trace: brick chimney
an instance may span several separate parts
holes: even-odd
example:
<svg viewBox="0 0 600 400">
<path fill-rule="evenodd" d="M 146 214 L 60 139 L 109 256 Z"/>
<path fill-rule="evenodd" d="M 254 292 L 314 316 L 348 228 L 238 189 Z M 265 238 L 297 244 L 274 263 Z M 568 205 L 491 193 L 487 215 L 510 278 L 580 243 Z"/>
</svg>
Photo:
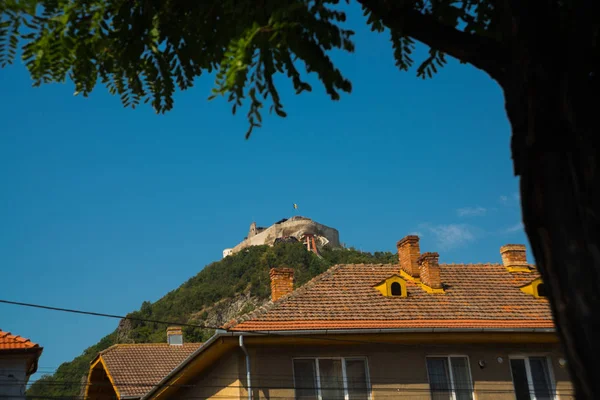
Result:
<svg viewBox="0 0 600 400">
<path fill-rule="evenodd" d="M 519 244 L 508 244 L 501 247 L 500 250 L 501 255 L 504 266 L 509 269 L 529 269 L 529 265 L 527 262 L 526 253 L 526 249 L 525 245 Z"/>
<path fill-rule="evenodd" d="M 280 268 L 273 268 L 270 270 L 271 290 L 271 298 L 273 302 L 277 301 L 280 298 L 292 292 L 293 291 L 294 277 L 294 271 L 292 268 L 282 267 Z"/>
<path fill-rule="evenodd" d="M 167 329 L 167 341 L 169 345 L 183 345 L 183 337 L 182 328 L 179 326 L 169 326 Z"/>
<path fill-rule="evenodd" d="M 442 287 L 440 274 L 439 259 L 439 254 L 432 252 L 426 252 L 421 255 L 418 259 L 418 263 L 419 267 L 421 282 L 426 285 L 434 289 L 441 289 Z"/>
<path fill-rule="evenodd" d="M 419 237 L 414 235 L 409 235 L 397 242 L 397 247 L 400 266 L 404 272 L 413 277 L 418 278 L 420 274 L 419 267 L 417 261 L 420 255 Z"/>
</svg>

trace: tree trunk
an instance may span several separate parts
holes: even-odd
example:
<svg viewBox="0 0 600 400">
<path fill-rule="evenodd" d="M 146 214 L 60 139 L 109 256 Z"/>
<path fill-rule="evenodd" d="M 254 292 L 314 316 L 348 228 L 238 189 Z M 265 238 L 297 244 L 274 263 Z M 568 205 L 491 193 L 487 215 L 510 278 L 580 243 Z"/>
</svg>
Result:
<svg viewBox="0 0 600 400">
<path fill-rule="evenodd" d="M 595 137 L 600 134 L 597 115 L 600 111 L 598 80 L 592 71 L 573 71 L 567 63 L 539 59 L 534 62 L 530 60 L 515 66 L 510 74 L 511 80 L 501 82 L 505 95 L 507 113 L 512 126 L 512 149 L 515 173 L 521 177 L 520 185 L 523 220 L 536 262 L 549 293 L 557 331 L 562 343 L 577 398 L 586 399 L 600 399 L 600 369 L 596 367 L 600 356 L 600 194 L 599 147 Z"/>
</svg>

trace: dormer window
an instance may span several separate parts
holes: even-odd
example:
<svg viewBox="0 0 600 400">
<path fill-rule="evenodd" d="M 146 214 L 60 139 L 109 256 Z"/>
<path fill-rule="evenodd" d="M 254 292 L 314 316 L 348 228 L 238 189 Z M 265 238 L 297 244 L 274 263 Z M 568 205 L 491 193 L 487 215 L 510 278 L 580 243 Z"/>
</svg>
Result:
<svg viewBox="0 0 600 400">
<path fill-rule="evenodd" d="M 537 285 L 537 297 L 547 297 L 545 287 L 546 286 L 542 283 L 541 283 Z"/>
<path fill-rule="evenodd" d="M 547 292 L 545 288 L 545 284 L 543 282 L 541 278 L 537 278 L 530 283 L 524 286 L 520 287 L 520 290 L 524 292 L 537 298 L 547 298 Z"/>
<path fill-rule="evenodd" d="M 406 281 L 398 275 L 393 275 L 377 285 L 375 287 L 381 294 L 387 297 L 407 297 Z"/>
</svg>

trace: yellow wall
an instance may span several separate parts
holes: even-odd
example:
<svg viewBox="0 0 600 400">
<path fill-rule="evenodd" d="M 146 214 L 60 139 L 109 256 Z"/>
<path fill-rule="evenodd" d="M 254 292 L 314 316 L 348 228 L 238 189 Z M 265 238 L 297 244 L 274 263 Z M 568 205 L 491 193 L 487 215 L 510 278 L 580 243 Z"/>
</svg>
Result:
<svg viewBox="0 0 600 400">
<path fill-rule="evenodd" d="M 275 343 L 257 338 L 253 341 L 249 337 L 246 344 L 251 355 L 252 382 L 254 399 L 294 399 L 293 357 L 347 357 L 358 356 L 367 357 L 373 400 L 398 398 L 414 400 L 429 400 L 430 396 L 426 365 L 426 355 L 464 355 L 468 357 L 475 391 L 475 400 L 514 400 L 509 359 L 509 355 L 548 355 L 552 363 L 551 367 L 560 399 L 574 399 L 566 368 L 559 366 L 558 360 L 561 356 L 557 343 L 524 344 L 514 343 L 447 344 L 383 343 L 369 344 L 347 343 L 322 345 L 305 340 L 300 343 L 291 341 Z M 192 387 L 180 390 L 167 398 L 174 399 L 190 397 L 197 398 L 235 400 L 247 399 L 245 357 L 239 348 L 234 347 L 199 377 L 189 383 Z M 486 362 L 483 369 L 478 366 L 479 359 Z M 498 357 L 502 357 L 502 364 L 497 361 Z"/>
<path fill-rule="evenodd" d="M 551 356 L 553 373 L 560 399 L 571 399 L 571 387 L 566 369 L 558 365 L 559 352 L 556 346 L 550 345 L 537 346 L 533 345 L 523 346 L 508 345 L 504 346 L 496 346 L 496 350 L 489 350 L 490 345 L 460 346 L 453 345 L 427 346 L 410 345 L 360 346 L 322 347 L 265 347 L 251 349 L 254 399 L 294 398 L 292 361 L 294 357 L 367 356 L 373 399 L 386 399 L 399 398 L 415 400 L 429 400 L 430 396 L 425 357 L 429 355 L 466 355 L 469 359 L 476 400 L 514 400 L 512 380 L 509 363 L 509 354 L 542 354 Z M 478 364 L 479 360 L 484 360 L 487 364 L 482 370 Z M 501 365 L 497 360 L 498 356 L 503 358 Z"/>
<path fill-rule="evenodd" d="M 240 399 L 242 384 L 240 377 L 245 377 L 245 371 L 240 371 L 241 364 L 240 351 L 236 349 L 228 354 L 221 358 L 205 373 L 201 377 L 186 384 L 191 387 L 178 391 L 172 398 L 196 398 L 207 399 L 212 398 L 229 400 Z"/>
<path fill-rule="evenodd" d="M 114 386 L 114 382 L 111 376 L 107 373 L 107 369 L 101 358 L 98 358 L 91 366 L 88 374 L 86 387 L 84 396 L 85 400 L 112 400 L 120 398 L 118 392 Z"/>
</svg>

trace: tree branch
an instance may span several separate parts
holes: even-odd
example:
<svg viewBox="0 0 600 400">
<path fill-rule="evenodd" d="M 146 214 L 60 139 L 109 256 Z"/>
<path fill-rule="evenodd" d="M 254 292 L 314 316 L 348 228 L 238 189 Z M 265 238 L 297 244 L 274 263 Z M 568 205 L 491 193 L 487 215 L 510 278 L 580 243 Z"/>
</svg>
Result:
<svg viewBox="0 0 600 400">
<path fill-rule="evenodd" d="M 495 80 L 500 81 L 508 61 L 508 52 L 506 48 L 493 39 L 464 32 L 438 21 L 431 15 L 427 15 L 413 9 L 408 5 L 404 5 L 402 1 L 394 0 L 356 0 L 376 16 L 380 18 L 383 24 L 389 28 L 411 37 L 433 48 L 437 49 L 488 73 Z"/>
</svg>

